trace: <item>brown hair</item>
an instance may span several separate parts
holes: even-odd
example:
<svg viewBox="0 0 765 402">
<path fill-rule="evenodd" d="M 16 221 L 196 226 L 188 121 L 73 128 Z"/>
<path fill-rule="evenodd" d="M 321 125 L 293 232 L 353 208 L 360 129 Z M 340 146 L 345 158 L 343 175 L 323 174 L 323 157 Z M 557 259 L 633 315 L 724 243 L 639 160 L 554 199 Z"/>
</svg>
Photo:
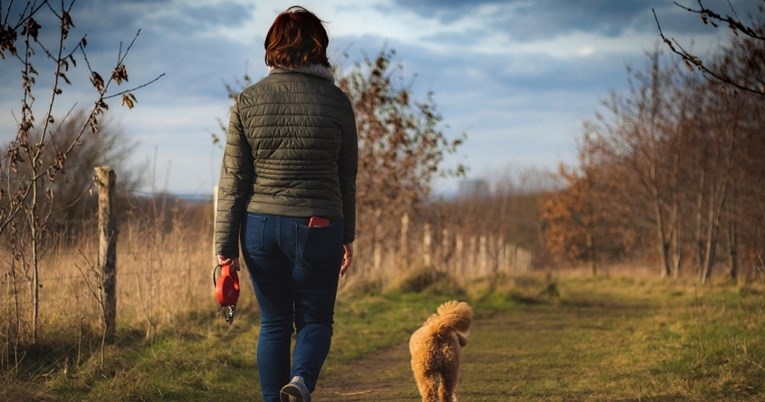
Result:
<svg viewBox="0 0 765 402">
<path fill-rule="evenodd" d="M 265 50 L 265 65 L 293 68 L 316 64 L 330 67 L 326 52 L 329 41 L 327 33 L 320 19 L 311 12 L 300 6 L 293 6 L 278 15 L 267 33 L 264 44 Z"/>
</svg>

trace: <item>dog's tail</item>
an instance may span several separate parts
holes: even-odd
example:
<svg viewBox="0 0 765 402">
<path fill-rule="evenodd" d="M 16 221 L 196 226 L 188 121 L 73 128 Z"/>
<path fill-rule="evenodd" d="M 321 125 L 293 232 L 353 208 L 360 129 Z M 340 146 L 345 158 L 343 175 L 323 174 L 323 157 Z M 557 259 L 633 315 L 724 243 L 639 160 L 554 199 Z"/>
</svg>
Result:
<svg viewBox="0 0 765 402">
<path fill-rule="evenodd" d="M 472 309 L 466 302 L 460 302 L 453 300 L 442 304 L 437 309 L 437 313 L 430 317 L 428 321 L 434 333 L 440 335 L 445 335 L 453 331 L 457 334 L 461 346 L 466 345 L 473 314 Z"/>
</svg>

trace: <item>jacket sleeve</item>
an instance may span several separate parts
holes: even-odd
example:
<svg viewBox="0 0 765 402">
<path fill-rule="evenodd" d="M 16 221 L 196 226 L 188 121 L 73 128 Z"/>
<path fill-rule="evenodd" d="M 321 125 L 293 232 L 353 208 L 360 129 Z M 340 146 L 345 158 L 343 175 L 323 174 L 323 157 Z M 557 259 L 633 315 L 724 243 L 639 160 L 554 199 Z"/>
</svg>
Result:
<svg viewBox="0 0 765 402">
<path fill-rule="evenodd" d="M 354 111 L 350 102 L 347 98 L 344 106 L 346 110 L 343 114 L 343 135 L 339 161 L 339 180 L 342 199 L 344 228 L 344 243 L 351 243 L 355 238 L 356 208 L 356 180 L 358 165 L 358 153 L 357 130 Z"/>
<path fill-rule="evenodd" d="M 251 147 L 244 133 L 239 113 L 239 101 L 231 111 L 224 154 L 221 168 L 215 222 L 215 254 L 231 258 L 239 257 L 239 247 L 238 242 L 241 223 L 245 216 L 248 201 L 251 195 L 252 185 L 254 178 L 254 165 Z"/>
</svg>

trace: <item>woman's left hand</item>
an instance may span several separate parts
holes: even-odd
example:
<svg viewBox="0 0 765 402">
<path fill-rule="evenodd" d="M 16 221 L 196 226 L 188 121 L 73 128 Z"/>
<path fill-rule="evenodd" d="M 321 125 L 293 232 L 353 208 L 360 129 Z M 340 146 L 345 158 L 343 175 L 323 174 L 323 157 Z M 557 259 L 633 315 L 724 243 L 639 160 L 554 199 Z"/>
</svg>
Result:
<svg viewBox="0 0 765 402">
<path fill-rule="evenodd" d="M 347 243 L 343 245 L 343 258 L 340 269 L 340 277 L 343 277 L 350 266 L 352 262 L 353 250 L 352 243 Z"/>
</svg>

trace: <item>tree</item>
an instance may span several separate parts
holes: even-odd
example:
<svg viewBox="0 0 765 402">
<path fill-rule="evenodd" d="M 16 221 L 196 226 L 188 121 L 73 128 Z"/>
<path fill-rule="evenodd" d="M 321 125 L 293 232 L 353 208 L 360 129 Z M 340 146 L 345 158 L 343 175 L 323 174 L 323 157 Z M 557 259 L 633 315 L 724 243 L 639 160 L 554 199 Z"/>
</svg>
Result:
<svg viewBox="0 0 765 402">
<path fill-rule="evenodd" d="M 105 114 L 100 123 L 98 135 L 86 134 L 86 141 L 80 141 L 79 145 L 72 149 L 67 158 L 71 162 L 55 181 L 50 183 L 50 188 L 55 197 L 41 199 L 40 204 L 42 209 L 51 211 L 49 230 L 44 235 L 57 235 L 65 238 L 73 233 L 74 223 L 88 220 L 95 216 L 96 208 L 96 200 L 92 193 L 93 187 L 93 168 L 102 165 L 110 165 L 120 176 L 116 192 L 121 195 L 131 194 L 138 189 L 143 178 L 127 164 L 137 145 L 127 137 L 118 122 Z M 79 134 L 79 128 L 86 124 L 87 112 L 83 109 L 77 109 L 56 129 L 56 135 L 49 139 L 50 145 L 45 148 L 40 159 L 44 166 L 54 163 L 58 150 L 75 141 Z M 17 168 L 16 176 L 29 176 L 29 166 L 21 163 Z M 29 142 L 38 142 L 42 134 L 37 130 L 33 130 L 30 134 Z M 4 176 L 5 172 L 0 171 L 0 183 L 9 181 Z M 9 239 L 9 244 L 22 238 Z"/>
<path fill-rule="evenodd" d="M 761 198 L 761 176 L 762 167 L 752 153 L 762 149 L 761 141 L 756 140 L 762 135 L 753 134 L 763 123 L 761 110 L 765 99 L 765 15 L 765 3 L 760 3 L 756 14 L 748 22 L 741 19 L 731 3 L 728 15 L 709 8 L 700 0 L 697 8 L 675 4 L 687 12 L 698 15 L 703 23 L 716 29 L 726 25 L 732 40 L 713 56 L 704 59 L 686 50 L 677 40 L 666 37 L 654 12 L 660 36 L 668 48 L 682 59 L 690 69 L 699 72 L 709 79 L 709 86 L 697 92 L 694 101 L 697 106 L 694 118 L 696 130 L 692 133 L 695 143 L 705 145 L 700 150 L 694 163 L 696 188 L 694 241 L 696 258 L 699 268 L 699 277 L 702 282 L 709 279 L 714 265 L 719 241 L 724 237 L 727 243 L 729 274 L 735 278 L 738 274 L 740 239 L 758 239 L 759 228 L 747 232 L 750 237 L 740 236 L 741 228 L 750 226 L 752 212 L 742 212 L 748 209 L 742 202 L 748 202 L 750 206 Z M 747 257 L 759 261 L 761 254 Z M 724 235 L 719 234 L 724 227 Z"/>
<path fill-rule="evenodd" d="M 433 229 L 433 243 L 440 244 L 442 259 L 447 264 L 458 256 L 456 241 L 457 237 L 465 244 L 469 245 L 471 239 L 487 238 L 494 242 L 495 251 L 502 247 L 510 245 L 531 252 L 534 266 L 542 266 L 549 261 L 549 253 L 543 242 L 542 233 L 543 225 L 540 225 L 540 201 L 546 194 L 559 188 L 559 184 L 549 171 L 533 167 L 519 168 L 508 166 L 503 172 L 491 178 L 462 181 L 457 195 L 427 203 L 427 208 L 421 208 L 418 217 L 427 221 Z M 465 267 L 466 271 L 476 269 L 472 267 Z"/>
<path fill-rule="evenodd" d="M 361 213 L 357 220 L 358 232 L 369 237 L 372 243 L 395 234 L 402 215 L 408 213 L 429 199 L 433 179 L 439 176 L 460 176 L 464 174 L 464 166 L 459 166 L 453 170 L 445 170 L 441 165 L 447 154 L 455 152 L 465 139 L 464 134 L 455 140 L 448 140 L 440 126 L 443 118 L 438 111 L 432 92 L 428 92 L 424 101 L 414 100 L 411 89 L 398 83 L 403 82 L 403 67 L 391 65 L 396 51 L 383 49 L 372 59 L 366 57 L 363 63 L 358 63 L 346 74 L 339 74 L 338 84 L 349 96 L 356 114 L 359 142 L 359 172 L 357 180 L 357 208 Z"/>
<path fill-rule="evenodd" d="M 566 185 L 563 189 L 547 193 L 540 202 L 540 219 L 542 223 L 544 240 L 550 253 L 559 260 L 588 263 L 592 274 L 597 274 L 602 268 L 602 262 L 619 260 L 633 247 L 635 235 L 633 228 L 625 224 L 625 204 L 613 200 L 620 192 L 619 186 L 623 179 L 622 174 L 614 174 L 619 169 L 603 168 L 614 162 L 608 159 L 611 155 L 602 148 L 607 145 L 602 137 L 595 136 L 596 129 L 594 124 L 588 122 L 585 126 L 585 132 L 578 146 L 579 165 L 575 170 L 560 166 L 558 176 L 565 181 Z"/>
<path fill-rule="evenodd" d="M 761 17 L 765 10 L 765 3 L 761 3 L 758 7 L 761 16 L 752 23 L 747 23 L 739 17 L 734 7 L 730 5 L 730 14 L 722 14 L 705 6 L 702 0 L 697 0 L 698 8 L 688 7 L 675 3 L 681 9 L 699 16 L 703 24 L 718 28 L 722 25 L 727 26 L 733 37 L 732 43 L 721 59 L 707 61 L 687 50 L 675 39 L 666 37 L 664 33 L 654 10 L 654 15 L 660 36 L 666 45 L 674 54 L 679 55 L 689 67 L 697 69 L 710 79 L 723 83 L 739 90 L 752 93 L 761 96 L 765 96 L 765 26 Z M 743 51 L 730 51 L 737 48 Z"/>
<path fill-rule="evenodd" d="M 70 167 L 77 148 L 88 140 L 86 133 L 98 134 L 101 121 L 111 99 L 120 98 L 123 105 L 131 109 L 136 103 L 134 91 L 159 79 L 163 74 L 143 84 L 126 89 L 119 87 L 128 81 L 128 71 L 124 63 L 139 33 L 133 39 L 123 50 L 121 43 L 115 64 L 105 78 L 95 70 L 87 55 L 87 40 L 85 36 L 72 40 L 70 33 L 74 25 L 73 13 L 74 1 L 52 2 L 48 0 L 31 0 L 24 2 L 0 4 L 0 59 L 3 67 L 16 69 L 20 67 L 22 91 L 20 112 L 16 117 L 18 130 L 0 164 L 2 182 L 0 186 L 0 235 L 9 234 L 11 238 L 18 239 L 18 233 L 28 233 L 29 256 L 17 249 L 13 253 L 10 264 L 12 277 L 17 278 L 16 263 L 21 263 L 24 278 L 29 278 L 32 304 L 31 333 L 32 343 L 37 343 L 39 306 L 39 261 L 43 235 L 49 225 L 55 203 L 50 201 L 59 196 L 57 182 L 65 178 Z M 65 129 L 73 117 L 71 112 L 57 120 L 53 112 L 65 88 L 73 84 L 69 77 L 78 67 L 78 61 L 80 68 L 86 67 L 93 91 L 93 102 L 76 126 Z M 37 87 L 38 78 L 46 76 L 52 81 L 49 88 Z M 70 133 L 65 141 L 59 141 L 65 131 Z M 48 25 L 42 26 L 40 21 L 53 21 Z M 35 102 L 39 99 L 46 100 L 41 106 Z M 53 30 L 51 34 L 44 34 L 49 29 Z"/>
<path fill-rule="evenodd" d="M 673 63 L 665 64 L 658 51 L 650 54 L 646 70 L 630 72 L 630 90 L 624 95 L 615 94 L 607 104 L 609 115 L 598 115 L 598 122 L 585 131 L 577 175 L 563 174 L 569 186 L 546 203 L 547 241 L 553 252 L 577 255 L 576 250 L 598 250 L 588 247 L 588 221 L 595 220 L 593 241 L 596 246 L 607 240 L 619 238 L 618 232 L 598 237 L 600 226 L 625 228 L 633 244 L 651 244 L 661 263 L 660 275 L 678 277 L 687 255 L 695 262 L 697 279 L 703 283 L 709 281 L 717 266 L 727 263 L 729 276 L 738 277 L 740 260 L 754 266 L 761 265 L 763 208 L 751 208 L 761 204 L 765 167 L 761 155 L 765 145 L 762 133 L 765 128 L 765 98 L 754 93 L 737 90 L 722 82 L 705 80 L 696 73 L 686 74 Z M 725 51 L 744 51 L 734 47 Z M 609 212 L 601 217 L 596 211 Z M 614 221 L 614 213 L 621 217 Z M 590 208 L 596 213 L 588 215 Z"/>
<path fill-rule="evenodd" d="M 609 160 L 608 167 L 618 172 L 617 177 L 610 173 L 611 192 L 637 219 L 635 224 L 652 226 L 661 263 L 661 276 L 677 275 L 680 263 L 679 232 L 681 217 L 681 199 L 678 192 L 678 185 L 683 153 L 684 126 L 679 123 L 687 113 L 688 97 L 678 96 L 681 88 L 679 70 L 673 64 L 663 65 L 659 49 L 649 54 L 649 63 L 645 70 L 630 71 L 629 80 L 630 88 L 627 96 L 614 94 L 607 105 L 610 116 L 599 116 L 600 124 L 596 132 L 602 145 L 592 149 L 600 155 L 592 156 L 595 160 Z"/>
<path fill-rule="evenodd" d="M 650 54 L 647 69 L 629 72 L 630 90 L 625 95 L 614 94 L 607 104 L 608 116 L 599 115 L 597 127 L 584 133 L 594 145 L 584 150 L 588 156 L 579 161 L 583 177 L 574 177 L 565 191 L 553 199 L 552 216 L 565 224 L 552 245 L 564 250 L 576 242 L 583 225 L 573 225 L 576 214 L 586 209 L 590 195 L 576 197 L 586 186 L 581 182 L 585 178 L 596 178 L 594 189 L 605 188 L 605 192 L 595 191 L 596 206 L 608 211 L 619 211 L 624 218 L 618 225 L 634 233 L 633 238 L 643 240 L 650 229 L 650 240 L 660 259 L 662 276 L 678 276 L 688 255 L 695 261 L 697 278 L 701 283 L 708 282 L 719 265 L 727 264 L 729 276 L 738 278 L 740 261 L 746 261 L 751 267 L 762 266 L 762 248 L 765 242 L 761 223 L 765 217 L 762 201 L 765 184 L 765 167 L 763 163 L 765 119 L 765 98 L 762 91 L 764 61 L 761 15 L 751 27 L 743 24 L 738 17 L 722 16 L 707 8 L 699 1 L 699 9 L 681 8 L 699 14 L 704 22 L 717 26 L 721 22 L 728 24 L 733 36 L 729 44 L 704 61 L 684 50 L 676 41 L 667 39 L 660 30 L 660 36 L 675 54 L 691 68 L 689 72 L 677 67 L 682 65 L 662 56 L 658 49 Z M 764 2 L 759 9 L 762 15 L 765 10 Z"/>
</svg>

